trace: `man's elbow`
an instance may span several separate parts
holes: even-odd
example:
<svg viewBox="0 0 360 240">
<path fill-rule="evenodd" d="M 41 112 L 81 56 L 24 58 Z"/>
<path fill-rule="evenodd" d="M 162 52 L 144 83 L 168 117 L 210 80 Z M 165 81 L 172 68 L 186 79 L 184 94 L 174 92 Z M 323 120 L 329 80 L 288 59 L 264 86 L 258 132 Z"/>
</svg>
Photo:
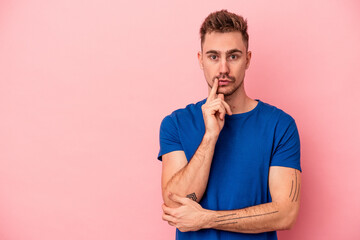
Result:
<svg viewBox="0 0 360 240">
<path fill-rule="evenodd" d="M 290 210 L 286 212 L 284 217 L 283 218 L 281 222 L 281 226 L 279 230 L 289 230 L 293 228 L 296 222 L 298 214 L 298 207 L 294 207 L 296 208 L 291 208 Z"/>
<path fill-rule="evenodd" d="M 291 219 L 286 218 L 283 223 L 280 230 L 291 230 L 295 224 L 296 223 L 296 219 L 293 218 Z"/>
<path fill-rule="evenodd" d="M 180 204 L 173 201 L 169 198 L 169 194 L 171 193 L 167 188 L 163 188 L 162 191 L 162 195 L 164 203 L 167 207 L 172 207 L 170 208 L 179 207 L 180 205 Z"/>
</svg>

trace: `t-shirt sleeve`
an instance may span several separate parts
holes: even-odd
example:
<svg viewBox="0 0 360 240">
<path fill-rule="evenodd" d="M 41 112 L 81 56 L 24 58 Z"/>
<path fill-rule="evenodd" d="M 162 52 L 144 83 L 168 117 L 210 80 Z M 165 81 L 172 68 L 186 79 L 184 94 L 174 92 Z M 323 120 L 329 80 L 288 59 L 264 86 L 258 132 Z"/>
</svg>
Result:
<svg viewBox="0 0 360 240">
<path fill-rule="evenodd" d="M 167 115 L 163 120 L 160 127 L 160 132 L 159 136 L 160 144 L 160 148 L 158 156 L 158 160 L 162 161 L 162 155 L 163 155 L 170 152 L 178 150 L 183 150 L 183 148 L 180 139 L 178 129 L 171 115 Z"/>
<path fill-rule="evenodd" d="M 300 142 L 298 130 L 294 119 L 288 115 L 280 120 L 276 129 L 275 135 L 275 139 L 274 150 L 272 156 L 271 162 L 270 166 L 280 166 L 293 168 L 297 169 L 301 172 L 300 157 Z"/>
</svg>

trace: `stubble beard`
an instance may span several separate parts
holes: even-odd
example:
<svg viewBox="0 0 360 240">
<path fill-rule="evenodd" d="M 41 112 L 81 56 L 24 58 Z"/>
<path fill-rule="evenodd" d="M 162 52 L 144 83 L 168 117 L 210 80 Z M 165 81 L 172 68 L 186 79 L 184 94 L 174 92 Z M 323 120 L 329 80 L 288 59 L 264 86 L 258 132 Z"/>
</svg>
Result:
<svg viewBox="0 0 360 240">
<path fill-rule="evenodd" d="M 236 81 L 236 78 L 231 76 L 222 76 L 220 77 L 225 78 L 231 80 L 230 86 L 231 88 L 226 90 L 224 89 L 223 91 L 219 91 L 219 88 L 229 88 L 229 86 L 223 86 L 225 87 L 219 86 L 218 85 L 217 94 L 224 94 L 224 97 L 226 97 L 230 96 L 235 93 L 238 89 L 242 87 L 244 80 L 243 78 L 240 83 L 237 85 L 235 85 Z M 212 80 L 212 83 L 214 83 L 215 79 L 218 78 L 219 78 L 219 76 L 215 76 Z M 212 88 L 212 84 L 211 86 L 208 82 L 208 86 L 211 88 Z"/>
</svg>

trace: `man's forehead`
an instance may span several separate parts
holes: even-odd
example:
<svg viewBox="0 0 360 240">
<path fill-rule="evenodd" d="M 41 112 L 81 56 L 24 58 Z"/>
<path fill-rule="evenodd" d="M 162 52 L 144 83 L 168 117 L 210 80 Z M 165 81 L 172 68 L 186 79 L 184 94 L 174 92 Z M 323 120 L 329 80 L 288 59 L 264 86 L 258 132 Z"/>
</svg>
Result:
<svg viewBox="0 0 360 240">
<path fill-rule="evenodd" d="M 224 32 L 226 33 L 212 31 L 214 32 L 207 33 L 205 36 L 203 44 L 203 51 L 206 52 L 210 50 L 214 50 L 220 52 L 226 52 L 232 49 L 238 49 L 242 51 L 246 49 L 245 45 L 243 41 L 242 34 L 239 32 Z"/>
</svg>

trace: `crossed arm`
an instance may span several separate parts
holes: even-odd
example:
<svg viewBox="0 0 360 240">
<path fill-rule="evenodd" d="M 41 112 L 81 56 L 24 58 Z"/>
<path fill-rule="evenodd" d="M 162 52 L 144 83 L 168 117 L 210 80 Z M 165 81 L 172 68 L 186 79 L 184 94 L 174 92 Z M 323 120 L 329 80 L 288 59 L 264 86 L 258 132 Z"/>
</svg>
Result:
<svg viewBox="0 0 360 240">
<path fill-rule="evenodd" d="M 162 157 L 163 164 L 162 175 L 162 192 L 164 201 L 163 210 L 163 219 L 171 225 L 176 227 L 181 231 L 195 231 L 205 228 L 212 228 L 222 230 L 246 233 L 257 233 L 271 231 L 288 229 L 292 227 L 298 214 L 300 200 L 300 171 L 291 168 L 279 167 L 270 167 L 269 174 L 269 186 L 272 202 L 242 209 L 223 211 L 214 211 L 203 209 L 199 203 L 206 189 L 211 165 L 215 147 L 219 134 L 224 125 L 224 118 L 225 114 L 232 114 L 230 107 L 224 100 L 223 94 L 217 94 L 218 79 L 215 79 L 208 98 L 206 102 L 202 107 L 203 116 L 206 130 L 201 143 L 190 161 L 188 163 L 184 151 L 176 151 L 165 154 Z"/>
<path fill-rule="evenodd" d="M 232 114 L 231 108 L 224 100 L 224 94 L 217 94 L 218 83 L 218 79 L 215 79 L 212 87 L 206 102 L 201 108 L 203 115 L 205 127 L 205 133 L 199 146 L 188 164 L 184 151 L 177 151 L 171 152 L 162 156 L 163 163 L 162 176 L 162 192 L 165 205 L 169 207 L 176 207 L 181 205 L 178 202 L 174 201 L 169 198 L 169 193 L 175 193 L 181 196 L 186 196 L 196 201 L 200 201 L 207 186 L 208 178 L 215 147 L 220 132 L 224 125 L 225 114 Z"/>
<path fill-rule="evenodd" d="M 174 193 L 180 196 L 186 196 L 197 202 L 200 201 L 206 188 L 211 164 L 216 141 L 217 140 L 205 134 L 202 141 L 193 157 L 189 163 L 187 162 L 185 154 L 183 151 L 176 151 L 163 155 L 162 160 L 163 161 L 162 168 L 162 192 L 165 205 L 169 207 L 177 207 L 181 205 L 177 202 L 168 197 L 170 193 Z"/>
<path fill-rule="evenodd" d="M 191 164 L 191 161 L 197 162 L 196 160 L 203 163 L 208 160 L 211 165 L 211 159 L 202 158 L 200 154 L 196 159 L 197 151 L 207 144 L 203 141 L 200 145 L 192 160 L 188 163 L 182 151 L 178 151 L 163 155 L 163 180 L 162 178 L 164 203 L 163 208 L 163 219 L 171 225 L 176 227 L 181 231 L 196 231 L 200 229 L 211 228 L 228 231 L 247 233 L 257 233 L 271 231 L 290 229 L 294 224 L 298 214 L 300 202 L 301 177 L 299 171 L 292 168 L 270 166 L 269 177 L 269 186 L 272 202 L 241 209 L 222 211 L 213 211 L 204 209 L 197 203 L 201 198 L 206 188 L 207 183 L 207 179 L 202 181 L 196 177 L 200 171 L 202 176 L 208 174 L 208 170 L 204 171 L 201 164 Z M 196 201 L 190 197 L 194 195 L 198 196 Z M 171 172 L 176 174 L 171 178 Z"/>
</svg>

